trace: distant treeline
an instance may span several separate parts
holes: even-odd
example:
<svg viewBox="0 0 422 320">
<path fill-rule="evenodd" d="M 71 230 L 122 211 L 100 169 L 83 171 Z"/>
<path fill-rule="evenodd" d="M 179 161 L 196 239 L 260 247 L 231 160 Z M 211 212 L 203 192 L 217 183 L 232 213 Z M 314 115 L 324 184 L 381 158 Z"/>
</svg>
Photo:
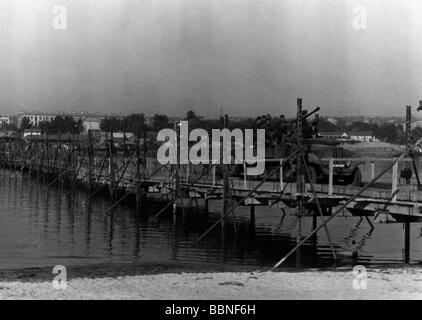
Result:
<svg viewBox="0 0 422 320">
<path fill-rule="evenodd" d="M 158 131 L 165 128 L 174 128 L 174 122 L 170 121 L 166 115 L 155 114 L 148 126 L 147 122 L 143 114 L 133 114 L 122 118 L 112 117 L 103 119 L 100 124 L 100 130 L 108 132 L 112 131 L 117 132 L 131 132 L 135 134 L 137 133 L 138 127 L 142 130 L 147 129 L 147 130 Z M 202 128 L 208 131 L 219 128 L 223 128 L 224 122 L 223 118 L 217 119 L 204 119 L 198 116 L 192 111 L 188 111 L 186 115 L 183 119 L 188 121 L 190 130 L 197 128 Z M 228 126 L 230 128 L 238 128 L 243 129 L 256 127 L 255 120 L 253 119 L 247 119 L 245 120 L 229 121 Z"/>
<path fill-rule="evenodd" d="M 352 132 L 361 131 L 372 132 L 372 135 L 381 141 L 386 142 L 398 144 L 405 144 L 405 132 L 403 128 L 403 124 L 395 122 L 387 122 L 380 125 L 374 123 L 370 123 L 358 121 L 351 124 L 347 125 L 345 121 L 338 119 L 336 125 L 324 118 L 319 118 L 319 132 L 346 132 L 348 133 Z M 422 128 L 414 128 L 411 132 L 412 138 L 419 139 L 422 135 Z"/>
<path fill-rule="evenodd" d="M 405 143 L 405 134 L 402 123 L 388 122 L 381 125 L 358 121 L 348 125 L 344 120 L 338 119 L 336 124 L 331 122 L 326 118 L 320 116 L 318 124 L 318 132 L 344 132 L 348 133 L 352 132 L 361 131 L 372 132 L 372 135 L 381 141 L 400 144 Z M 124 117 L 111 117 L 101 120 L 100 125 L 101 131 L 110 132 L 124 132 L 137 134 L 138 128 L 142 131 L 147 130 L 156 132 L 164 128 L 174 128 L 174 122 L 170 121 L 167 115 L 155 114 L 151 122 L 147 122 L 143 113 L 129 115 Z M 267 140 L 273 145 L 279 145 L 283 143 L 283 137 L 288 136 L 295 125 L 295 119 L 287 120 L 283 115 L 276 117 L 267 114 L 254 118 L 248 118 L 240 120 L 234 120 L 229 118 L 228 125 L 229 129 L 239 128 L 240 129 L 253 129 L 262 128 L 266 129 L 266 134 Z M 57 116 L 51 121 L 41 121 L 37 127 L 44 133 L 52 134 L 65 133 L 77 134 L 84 131 L 82 120 L 76 120 L 70 116 Z M 223 117 L 216 119 L 205 119 L 199 116 L 192 111 L 188 111 L 186 115 L 183 119 L 188 121 L 190 130 L 198 128 L 203 128 L 209 132 L 213 129 L 220 129 L 224 127 L 224 121 Z M 422 138 L 422 128 L 414 128 L 411 133 L 414 139 Z M 28 118 L 23 118 L 21 125 L 21 129 L 28 129 L 33 128 Z M 11 130 L 18 130 L 14 124 L 4 125 L 2 129 Z M 304 128 L 311 128 L 311 119 L 304 124 Z"/>
<path fill-rule="evenodd" d="M 84 129 L 82 119 L 76 120 L 71 116 L 62 116 L 58 115 L 53 120 L 49 121 L 40 121 L 36 127 L 31 124 L 30 120 L 26 117 L 23 118 L 20 127 L 22 130 L 36 128 L 40 129 L 42 133 L 51 134 L 57 134 L 61 133 L 66 134 L 66 133 L 75 134 L 80 134 Z"/>
<path fill-rule="evenodd" d="M 129 115 L 124 117 L 111 117 L 105 118 L 100 121 L 100 130 L 106 132 L 123 132 L 137 134 L 138 130 L 144 131 L 145 130 L 158 131 L 165 128 L 174 128 L 174 122 L 170 121 L 167 115 L 155 114 L 152 120 L 148 125 L 143 113 Z M 43 133 L 51 134 L 66 133 L 77 134 L 83 132 L 84 128 L 82 119 L 76 120 L 71 116 L 56 116 L 52 121 L 42 121 L 36 126 L 32 125 L 29 119 L 25 117 L 22 120 L 20 127 L 21 130 L 38 128 Z M 188 120 L 190 129 L 203 128 L 209 131 L 216 128 L 223 128 L 223 118 L 219 119 L 203 119 L 195 114 L 193 111 L 188 111 L 184 120 Z M 239 128 L 243 129 L 256 127 L 254 119 L 245 119 L 247 120 L 229 121 L 228 128 Z M 19 130 L 15 125 L 11 124 L 2 126 L 4 130 Z"/>
</svg>

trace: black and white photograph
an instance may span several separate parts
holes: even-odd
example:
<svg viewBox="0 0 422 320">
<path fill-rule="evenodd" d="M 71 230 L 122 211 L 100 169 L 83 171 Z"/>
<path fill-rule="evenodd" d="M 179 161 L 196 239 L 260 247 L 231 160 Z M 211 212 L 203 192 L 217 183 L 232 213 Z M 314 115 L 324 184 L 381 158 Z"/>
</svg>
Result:
<svg viewBox="0 0 422 320">
<path fill-rule="evenodd" d="M 245 318 L 261 315 L 265 308 L 258 301 L 283 300 L 422 300 L 422 0 L 0 0 L 0 300 L 143 300 L 147 303 L 158 302 L 153 307 L 161 319 L 180 317 L 184 319 L 230 316 Z"/>
</svg>

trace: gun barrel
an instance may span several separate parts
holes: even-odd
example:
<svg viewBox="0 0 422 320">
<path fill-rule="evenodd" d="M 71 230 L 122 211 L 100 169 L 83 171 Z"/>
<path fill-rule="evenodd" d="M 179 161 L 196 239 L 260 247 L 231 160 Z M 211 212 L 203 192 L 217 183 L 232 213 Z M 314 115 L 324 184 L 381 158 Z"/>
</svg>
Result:
<svg viewBox="0 0 422 320">
<path fill-rule="evenodd" d="M 302 118 L 305 119 L 309 117 L 315 113 L 319 111 L 320 111 L 320 107 L 315 108 L 312 112 L 311 112 L 307 114 Z"/>
</svg>

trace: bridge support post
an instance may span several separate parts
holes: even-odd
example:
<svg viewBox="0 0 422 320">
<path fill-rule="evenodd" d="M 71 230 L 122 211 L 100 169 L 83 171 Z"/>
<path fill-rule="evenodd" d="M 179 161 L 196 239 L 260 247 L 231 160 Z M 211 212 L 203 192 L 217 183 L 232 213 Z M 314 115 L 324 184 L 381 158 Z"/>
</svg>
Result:
<svg viewBox="0 0 422 320">
<path fill-rule="evenodd" d="M 280 171 L 279 173 L 280 177 L 279 181 L 280 179 L 280 191 L 283 191 L 284 187 L 283 176 L 283 159 L 280 159 Z"/>
<path fill-rule="evenodd" d="M 224 151 L 223 149 L 224 154 L 223 159 L 223 209 L 222 216 L 223 218 L 221 224 L 222 222 L 222 228 L 226 227 L 225 226 L 226 214 L 229 208 L 229 178 L 227 164 L 224 164 L 224 159 L 227 159 L 228 162 L 231 157 L 231 149 L 224 146 Z M 224 128 L 228 128 L 228 115 L 224 115 Z"/>
<path fill-rule="evenodd" d="M 58 135 L 57 146 L 57 151 L 56 166 L 58 181 L 58 186 L 61 191 L 63 178 L 62 175 L 62 158 L 61 138 L 61 134 L 60 131 Z"/>
<path fill-rule="evenodd" d="M 244 179 L 243 180 L 244 190 L 247 190 L 247 173 L 246 160 L 244 160 L 243 165 L 243 172 L 244 170 L 243 174 L 244 178 L 243 176 Z"/>
<path fill-rule="evenodd" d="M 373 161 L 372 160 L 370 164 L 371 180 L 374 179 L 375 175 L 375 162 Z"/>
<path fill-rule="evenodd" d="M 251 205 L 250 208 L 250 218 L 251 220 L 255 220 L 255 205 Z"/>
<path fill-rule="evenodd" d="M 250 235 L 253 236 L 255 235 L 255 205 L 251 205 L 250 208 L 250 212 L 249 229 Z"/>
<path fill-rule="evenodd" d="M 115 193 L 115 184 L 114 186 L 115 180 L 114 166 L 113 153 L 114 149 L 113 142 L 113 131 L 110 132 L 109 147 L 109 189 L 110 197 L 111 201 L 113 201 Z"/>
<path fill-rule="evenodd" d="M 329 180 L 328 191 L 328 195 L 330 195 L 330 197 L 333 193 L 333 171 L 334 163 L 333 158 L 330 158 L 329 163 Z"/>
<path fill-rule="evenodd" d="M 188 163 L 186 166 L 186 174 L 185 181 L 188 185 L 189 183 L 190 170 L 190 166 Z"/>
<path fill-rule="evenodd" d="M 204 199 L 204 212 L 207 216 L 209 212 L 209 197 L 208 199 L 207 194 Z"/>
<path fill-rule="evenodd" d="M 31 142 L 29 144 L 29 157 L 27 158 L 32 159 L 33 155 L 33 146 Z M 28 167 L 29 173 L 30 178 L 31 176 L 31 171 L 32 165 L 33 164 L 29 163 Z M 36 155 L 36 152 L 35 153 Z"/>
<path fill-rule="evenodd" d="M 141 164 L 140 153 L 140 129 L 138 125 L 137 131 L 136 150 L 136 172 L 135 176 L 136 190 L 136 213 L 138 214 L 142 205 L 141 190 L 140 183 L 141 185 L 140 176 L 140 168 Z"/>
<path fill-rule="evenodd" d="M 312 216 L 312 231 L 314 231 L 317 227 L 317 218 L 318 216 L 316 211 L 315 211 Z M 316 246 L 317 242 L 317 234 L 316 232 L 312 238 L 312 240 Z"/>
<path fill-rule="evenodd" d="M 297 109 L 296 130 L 297 146 L 300 150 L 297 156 L 296 168 L 297 184 L 297 203 L 296 207 L 297 213 L 297 226 L 296 243 L 299 244 L 302 239 L 302 228 L 303 206 L 302 197 L 305 190 L 305 183 L 303 171 L 302 166 L 302 159 L 303 155 L 302 146 L 302 130 L 303 128 L 302 123 L 304 116 L 302 110 L 302 99 L 298 97 L 297 102 Z M 302 263 L 301 258 L 302 253 L 300 247 L 296 254 L 296 267 L 300 268 Z"/>
<path fill-rule="evenodd" d="M 144 182 L 147 176 L 148 166 L 148 160 L 147 155 L 148 151 L 147 138 L 147 128 L 143 126 L 143 150 L 142 167 L 141 178 L 141 182 Z M 147 193 L 148 189 L 146 187 L 141 185 L 140 193 L 142 201 L 145 203 L 147 199 Z"/>
<path fill-rule="evenodd" d="M 77 137 L 77 146 L 76 167 L 74 168 L 72 182 L 72 187 L 73 191 L 75 189 L 78 182 L 78 175 L 83 164 L 81 153 L 81 151 L 79 139 L 79 134 Z M 73 134 L 72 138 L 74 143 L 75 138 Z M 72 160 L 72 153 L 70 156 Z"/>
<path fill-rule="evenodd" d="M 183 195 L 181 195 L 182 189 L 181 190 L 180 177 L 180 148 L 178 136 L 180 133 L 180 128 L 179 123 L 175 123 L 174 125 L 174 129 L 177 134 L 176 134 L 174 142 L 177 151 L 176 154 L 175 164 L 171 166 L 172 168 L 173 192 L 173 215 L 175 216 L 177 213 L 177 202 L 181 203 L 182 210 L 184 215 Z M 179 197 L 179 200 L 176 199 Z"/>
<path fill-rule="evenodd" d="M 88 151 L 87 149 L 88 155 L 88 190 L 89 194 L 91 193 L 92 189 L 93 169 L 94 155 L 94 149 L 92 137 L 92 131 L 90 130 L 88 130 Z"/>
<path fill-rule="evenodd" d="M 404 224 L 405 237 L 404 248 L 404 261 L 407 265 L 409 263 L 410 259 L 410 222 L 408 221 L 407 220 Z"/>
</svg>

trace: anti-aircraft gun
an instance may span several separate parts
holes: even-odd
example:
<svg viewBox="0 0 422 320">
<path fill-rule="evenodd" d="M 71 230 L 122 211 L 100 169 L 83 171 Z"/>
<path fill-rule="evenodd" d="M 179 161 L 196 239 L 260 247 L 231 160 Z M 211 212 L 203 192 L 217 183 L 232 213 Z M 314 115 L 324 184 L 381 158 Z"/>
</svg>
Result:
<svg viewBox="0 0 422 320">
<path fill-rule="evenodd" d="M 346 160 L 356 158 L 355 153 L 340 146 L 340 142 L 323 139 L 319 136 L 318 129 L 319 116 L 317 112 L 321 109 L 318 107 L 308 114 L 306 110 L 302 110 L 302 143 L 304 147 L 304 156 L 309 172 L 310 178 L 313 183 L 327 183 L 329 175 L 329 158 L 339 158 L 343 159 L 335 162 L 333 166 L 333 179 L 335 183 L 346 185 L 360 185 L 362 181 L 362 177 L 358 161 Z M 256 123 L 257 127 L 266 130 L 266 146 L 265 169 L 264 176 L 280 165 L 280 159 L 285 158 L 297 149 L 297 143 L 296 128 L 297 118 L 289 121 L 282 114 L 278 120 L 273 119 L 268 115 L 258 117 Z M 283 166 L 283 181 L 290 182 L 296 182 L 296 160 L 291 160 Z M 279 180 L 279 172 L 269 180 Z M 308 120 L 313 114 L 315 116 L 309 125 Z M 242 168 L 238 168 L 238 173 L 244 174 L 239 172 Z"/>
</svg>

